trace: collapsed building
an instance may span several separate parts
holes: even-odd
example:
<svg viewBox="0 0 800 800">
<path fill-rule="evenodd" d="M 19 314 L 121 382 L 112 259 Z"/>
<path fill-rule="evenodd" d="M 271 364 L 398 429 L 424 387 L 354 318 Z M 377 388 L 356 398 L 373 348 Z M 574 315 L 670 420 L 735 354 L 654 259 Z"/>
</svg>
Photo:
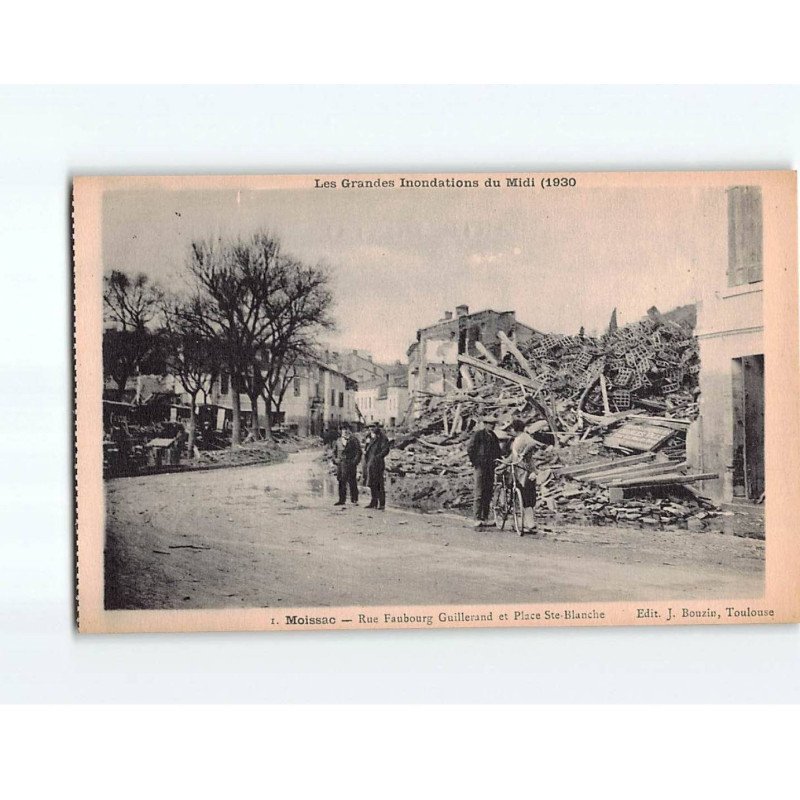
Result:
<svg viewBox="0 0 800 800">
<path fill-rule="evenodd" d="M 416 389 L 416 415 L 407 434 L 397 440 L 386 462 L 390 475 L 429 478 L 417 483 L 415 500 L 422 505 L 429 499 L 444 507 L 467 507 L 472 500 L 471 471 L 465 449 L 479 418 L 488 413 L 497 419 L 500 437 L 513 418 L 522 418 L 540 444 L 535 457 L 539 513 L 600 522 L 633 522 L 646 525 L 680 524 L 700 528 L 719 511 L 711 499 L 698 492 L 704 482 L 719 479 L 718 473 L 694 470 L 686 455 L 687 432 L 698 416 L 700 362 L 693 306 L 685 306 L 663 315 L 654 307 L 638 322 L 615 329 L 614 320 L 602 337 L 545 334 L 533 331 L 519 344 L 500 329 L 493 344 L 480 342 L 479 356 L 457 353 L 459 384 L 443 393 Z"/>
</svg>

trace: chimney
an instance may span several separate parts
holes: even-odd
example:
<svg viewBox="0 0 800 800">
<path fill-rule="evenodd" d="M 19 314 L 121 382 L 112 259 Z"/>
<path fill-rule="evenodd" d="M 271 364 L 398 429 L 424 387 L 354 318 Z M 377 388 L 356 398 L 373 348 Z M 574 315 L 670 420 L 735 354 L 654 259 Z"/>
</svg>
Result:
<svg viewBox="0 0 800 800">
<path fill-rule="evenodd" d="M 463 304 L 457 306 L 455 310 L 458 317 L 467 316 L 469 313 L 469 306 Z"/>
<path fill-rule="evenodd" d="M 443 319 L 446 320 L 451 320 L 454 314 L 450 311 L 446 311 L 445 310 Z"/>
</svg>

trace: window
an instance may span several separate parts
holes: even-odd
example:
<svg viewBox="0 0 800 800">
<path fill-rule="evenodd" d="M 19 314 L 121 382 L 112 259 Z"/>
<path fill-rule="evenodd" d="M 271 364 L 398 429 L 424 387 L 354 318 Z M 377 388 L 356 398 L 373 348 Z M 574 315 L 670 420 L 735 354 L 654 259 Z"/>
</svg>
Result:
<svg viewBox="0 0 800 800">
<path fill-rule="evenodd" d="M 220 393 L 223 395 L 227 395 L 229 390 L 229 378 L 228 374 L 223 372 L 220 377 Z"/>
<path fill-rule="evenodd" d="M 339 392 L 339 399 L 338 406 L 341 408 L 345 407 L 344 406 L 344 394 L 343 392 Z"/>
<path fill-rule="evenodd" d="M 732 287 L 762 281 L 763 269 L 762 247 L 763 243 L 763 220 L 761 187 L 756 186 L 738 186 L 728 189 L 728 286 Z"/>
<path fill-rule="evenodd" d="M 293 392 L 295 397 L 301 396 L 301 380 L 298 376 L 293 379 Z"/>
<path fill-rule="evenodd" d="M 331 401 L 330 401 L 332 406 L 335 406 L 336 402 L 336 393 L 334 389 L 331 389 Z"/>
</svg>

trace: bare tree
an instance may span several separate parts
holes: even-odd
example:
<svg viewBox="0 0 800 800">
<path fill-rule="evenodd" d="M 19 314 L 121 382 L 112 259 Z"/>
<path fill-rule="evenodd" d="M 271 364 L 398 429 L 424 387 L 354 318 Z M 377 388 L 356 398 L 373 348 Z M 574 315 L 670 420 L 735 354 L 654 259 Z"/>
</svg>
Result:
<svg viewBox="0 0 800 800">
<path fill-rule="evenodd" d="M 287 354 L 282 372 L 275 381 L 271 394 L 266 391 L 262 394 L 265 401 L 265 405 L 268 411 L 280 412 L 284 398 L 289 387 L 293 385 L 295 379 L 299 377 L 300 372 L 304 360 L 300 353 L 295 352 Z"/>
<path fill-rule="evenodd" d="M 219 239 L 191 242 L 188 269 L 195 281 L 198 291 L 198 300 L 194 308 L 198 313 L 194 321 L 197 328 L 220 342 L 226 366 L 230 374 L 232 403 L 232 446 L 237 446 L 241 439 L 241 420 L 240 397 L 242 386 L 242 374 L 252 366 L 253 352 L 243 320 L 249 320 L 254 314 L 254 299 L 247 293 L 233 246 Z"/>
<path fill-rule="evenodd" d="M 164 327 L 163 335 L 169 368 L 180 380 L 182 386 L 190 398 L 190 412 L 187 450 L 192 458 L 196 439 L 196 406 L 201 393 L 206 400 L 215 380 L 219 375 L 221 359 L 220 343 L 204 324 L 197 323 L 208 315 L 205 305 L 199 298 L 186 302 L 176 298 L 166 298 L 163 305 Z"/>
<path fill-rule="evenodd" d="M 257 400 L 263 396 L 267 401 L 266 436 L 271 437 L 270 416 L 281 380 L 285 379 L 285 368 L 299 356 L 311 350 L 316 332 L 333 326 L 329 315 L 332 298 L 327 272 L 319 267 L 311 267 L 281 254 L 279 241 L 268 233 L 260 232 L 245 240 L 192 242 L 188 267 L 201 293 L 207 300 L 206 312 L 201 324 L 222 343 L 226 362 L 231 376 L 233 423 L 232 445 L 238 444 L 241 436 L 241 415 L 239 394 L 244 391 L 250 399 L 252 410 L 251 430 L 254 437 L 259 437 L 260 425 Z"/>
<path fill-rule="evenodd" d="M 327 272 L 319 266 L 309 266 L 290 258 L 278 258 L 273 265 L 274 273 L 270 293 L 264 297 L 262 319 L 256 335 L 257 351 L 257 367 L 252 373 L 258 375 L 258 381 L 248 385 L 249 392 L 256 390 L 265 400 L 267 414 L 265 422 L 266 436 L 271 439 L 271 412 L 279 410 L 289 382 L 293 378 L 298 361 L 312 360 L 318 345 L 317 334 L 333 327 L 330 311 L 333 301 Z"/>
<path fill-rule="evenodd" d="M 162 292 L 145 274 L 141 273 L 132 278 L 123 272 L 114 270 L 104 276 L 103 302 L 106 327 L 103 338 L 103 359 L 104 373 L 111 376 L 117 384 L 117 398 L 122 399 L 129 377 L 140 373 L 148 360 L 153 360 L 159 345 L 159 338 L 152 328 L 159 314 Z"/>
<path fill-rule="evenodd" d="M 117 270 L 113 270 L 104 276 L 104 288 L 103 297 L 106 320 L 112 325 L 123 330 L 137 330 L 146 329 L 155 320 L 159 313 L 163 294 L 158 285 L 150 281 L 146 274 L 140 273 L 133 277 Z"/>
</svg>

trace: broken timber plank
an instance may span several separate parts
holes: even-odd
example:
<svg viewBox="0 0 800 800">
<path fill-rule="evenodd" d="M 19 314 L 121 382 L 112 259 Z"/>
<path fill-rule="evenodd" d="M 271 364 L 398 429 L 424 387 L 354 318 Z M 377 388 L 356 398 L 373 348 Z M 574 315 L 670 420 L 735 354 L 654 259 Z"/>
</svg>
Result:
<svg viewBox="0 0 800 800">
<path fill-rule="evenodd" d="M 486 372 L 494 376 L 534 391 L 539 388 L 537 383 L 526 377 L 510 371 L 498 366 L 486 363 L 464 354 L 458 354 L 458 361 L 480 371 Z"/>
<path fill-rule="evenodd" d="M 506 347 L 529 377 L 535 380 L 536 376 L 527 360 L 523 355 L 514 342 L 502 331 L 498 331 L 497 336 Z"/>
<path fill-rule="evenodd" d="M 608 398 L 607 388 L 605 376 L 601 373 L 599 377 L 600 384 L 603 404 L 605 414 L 611 413 Z"/>
<path fill-rule="evenodd" d="M 692 421 L 660 417 L 647 416 L 638 414 L 630 418 L 632 422 L 644 424 L 654 424 L 663 427 L 667 427 L 681 431 L 686 431 L 690 425 Z"/>
<path fill-rule="evenodd" d="M 617 485 L 618 481 L 636 480 L 640 478 L 652 477 L 675 473 L 679 470 L 684 469 L 688 466 L 688 462 L 681 462 L 672 461 L 664 463 L 655 463 L 641 467 L 635 466 L 627 469 L 600 475 L 581 476 L 579 480 L 604 486 Z"/>
<path fill-rule="evenodd" d="M 458 361 L 477 370 L 482 371 L 509 382 L 536 392 L 540 387 L 532 380 L 500 367 L 476 359 L 464 354 L 458 354 Z M 545 418 L 557 444 L 557 427 L 551 410 L 534 395 L 530 398 Z"/>
<path fill-rule="evenodd" d="M 458 432 L 458 428 L 460 427 L 462 410 L 462 405 L 458 404 L 455 409 L 453 413 L 453 420 L 449 432 L 451 436 Z"/>
<path fill-rule="evenodd" d="M 665 459 L 661 459 L 641 464 L 625 465 L 607 469 L 597 470 L 579 475 L 571 476 L 577 480 L 585 481 L 608 480 L 618 477 L 622 478 L 627 477 L 636 478 L 640 472 L 645 475 L 650 474 L 649 470 L 657 466 L 663 472 L 675 471 L 678 466 L 685 466 L 675 460 Z"/>
<path fill-rule="evenodd" d="M 482 342 L 476 340 L 475 347 L 478 352 L 492 364 L 497 366 L 499 362 L 496 358 L 485 346 Z"/>
<path fill-rule="evenodd" d="M 598 462 L 589 462 L 581 464 L 560 467 L 554 470 L 553 474 L 558 476 L 567 475 L 572 475 L 574 476 L 604 469 L 610 469 L 619 466 L 638 464 L 650 461 L 655 458 L 655 452 L 646 452 L 648 453 Z"/>
<path fill-rule="evenodd" d="M 610 487 L 628 488 L 639 486 L 658 486 L 699 482 L 701 481 L 719 479 L 719 473 L 701 473 L 696 475 L 673 474 L 647 478 L 623 480 L 618 480 L 609 484 Z"/>
<path fill-rule="evenodd" d="M 468 390 L 473 390 L 475 387 L 475 383 L 473 379 L 472 375 L 468 366 L 462 364 L 460 367 L 460 372 L 463 382 L 465 386 Z"/>
</svg>

